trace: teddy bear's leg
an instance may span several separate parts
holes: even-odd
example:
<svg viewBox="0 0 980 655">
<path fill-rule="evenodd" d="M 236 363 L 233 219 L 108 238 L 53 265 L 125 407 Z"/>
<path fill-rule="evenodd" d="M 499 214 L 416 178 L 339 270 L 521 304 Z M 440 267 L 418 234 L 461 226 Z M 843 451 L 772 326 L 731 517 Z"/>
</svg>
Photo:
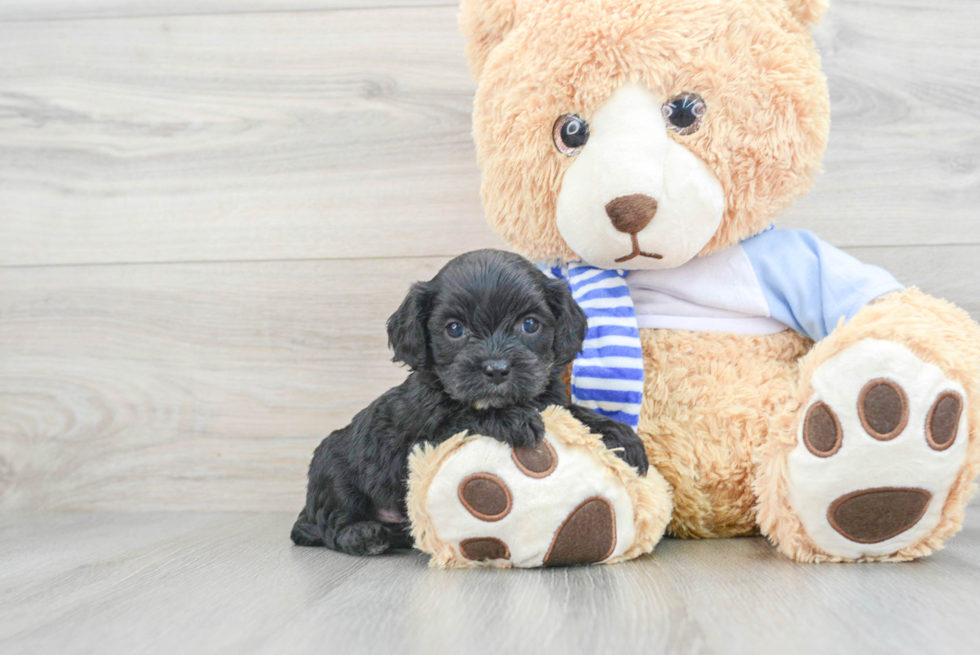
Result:
<svg viewBox="0 0 980 655">
<path fill-rule="evenodd" d="M 441 444 L 416 448 L 411 457 L 407 506 L 417 547 L 432 556 L 431 564 L 443 567 L 494 566 L 532 567 L 625 561 L 651 551 L 662 536 L 671 515 L 671 494 L 666 480 L 651 468 L 643 477 L 614 453 L 566 408 L 552 406 L 542 413 L 546 434 L 537 448 L 515 448 L 489 437 L 456 435 Z"/>
<path fill-rule="evenodd" d="M 980 469 L 980 329 L 963 310 L 912 289 L 882 297 L 818 344 L 800 361 L 800 381 L 795 399 L 774 420 L 768 441 L 757 452 L 758 469 L 754 487 L 758 500 L 758 519 L 762 530 L 783 553 L 799 561 L 906 560 L 930 554 L 961 527 L 964 506 L 975 488 L 972 482 Z"/>
</svg>

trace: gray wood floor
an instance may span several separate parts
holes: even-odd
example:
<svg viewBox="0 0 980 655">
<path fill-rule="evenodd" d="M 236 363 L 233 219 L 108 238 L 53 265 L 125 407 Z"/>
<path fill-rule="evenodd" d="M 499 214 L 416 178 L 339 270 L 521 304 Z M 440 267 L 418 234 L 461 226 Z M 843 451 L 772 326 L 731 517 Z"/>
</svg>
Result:
<svg viewBox="0 0 980 655">
<path fill-rule="evenodd" d="M 286 537 L 293 516 L 281 513 L 109 513 L 4 515 L 0 522 L 0 651 L 5 654 L 88 653 L 131 655 L 138 653 L 316 653 L 320 655 L 399 653 L 528 654 L 665 653 L 980 653 L 980 507 L 972 506 L 966 528 L 944 551 L 919 562 L 891 565 L 801 565 L 780 557 L 761 538 L 706 541 L 665 540 L 652 556 L 622 565 L 522 571 L 443 571 L 427 569 L 425 556 L 414 552 L 369 559 L 292 546 Z"/>
</svg>

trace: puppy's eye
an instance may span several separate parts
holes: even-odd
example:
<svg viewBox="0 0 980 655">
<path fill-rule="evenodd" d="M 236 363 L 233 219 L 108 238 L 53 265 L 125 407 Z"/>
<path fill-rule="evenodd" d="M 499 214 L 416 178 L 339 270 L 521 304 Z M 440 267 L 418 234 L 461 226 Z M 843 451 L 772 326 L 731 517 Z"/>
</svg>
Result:
<svg viewBox="0 0 980 655">
<path fill-rule="evenodd" d="M 590 135 L 588 123 L 576 115 L 565 114 L 558 118 L 553 127 L 553 136 L 556 147 L 563 154 L 569 157 L 578 155 L 588 140 Z"/>
<path fill-rule="evenodd" d="M 529 334 L 533 334 L 537 332 L 540 328 L 540 324 L 536 319 L 532 318 L 526 318 L 522 324 L 522 328 L 523 332 Z"/>
<path fill-rule="evenodd" d="M 453 322 L 446 326 L 446 334 L 452 339 L 458 339 L 462 337 L 466 334 L 465 328 L 461 324 L 457 322 Z"/>
<path fill-rule="evenodd" d="M 686 92 L 672 96 L 662 106 L 663 115 L 667 128 L 681 135 L 689 135 L 695 133 L 701 125 L 707 110 L 705 101 L 696 93 Z"/>
</svg>

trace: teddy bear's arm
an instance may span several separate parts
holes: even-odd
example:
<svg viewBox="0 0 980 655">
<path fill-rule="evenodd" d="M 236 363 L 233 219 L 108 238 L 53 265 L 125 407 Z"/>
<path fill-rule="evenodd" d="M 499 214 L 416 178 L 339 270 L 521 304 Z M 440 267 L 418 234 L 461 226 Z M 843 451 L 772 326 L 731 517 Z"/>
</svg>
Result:
<svg viewBox="0 0 980 655">
<path fill-rule="evenodd" d="M 847 322 L 870 302 L 890 292 L 904 290 L 904 286 L 885 270 L 862 262 L 804 230 L 770 230 L 739 244 L 748 258 L 769 308 L 770 316 L 815 341 L 820 341 L 832 332 L 842 318 Z"/>
</svg>

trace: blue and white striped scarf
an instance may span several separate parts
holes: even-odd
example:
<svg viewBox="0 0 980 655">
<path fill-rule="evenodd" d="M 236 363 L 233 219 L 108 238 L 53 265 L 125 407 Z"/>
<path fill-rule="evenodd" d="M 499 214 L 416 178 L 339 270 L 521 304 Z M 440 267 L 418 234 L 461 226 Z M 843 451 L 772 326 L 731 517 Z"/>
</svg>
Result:
<svg viewBox="0 0 980 655">
<path fill-rule="evenodd" d="M 572 263 L 562 267 L 551 267 L 542 269 L 549 277 L 565 280 L 570 287 L 573 297 L 587 316 L 588 328 L 582 351 L 573 363 L 571 383 L 572 401 L 637 429 L 644 387 L 643 358 L 636 315 L 629 289 L 625 279 L 627 271 L 596 268 L 580 263 Z"/>
</svg>

